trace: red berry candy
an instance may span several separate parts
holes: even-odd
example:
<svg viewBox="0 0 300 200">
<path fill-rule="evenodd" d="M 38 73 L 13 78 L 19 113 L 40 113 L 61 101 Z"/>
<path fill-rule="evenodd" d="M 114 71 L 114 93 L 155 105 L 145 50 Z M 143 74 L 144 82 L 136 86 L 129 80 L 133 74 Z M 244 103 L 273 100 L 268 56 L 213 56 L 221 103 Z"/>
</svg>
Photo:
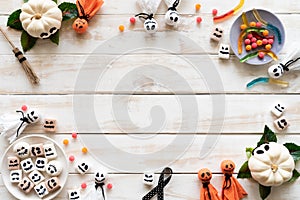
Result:
<svg viewBox="0 0 300 200">
<path fill-rule="evenodd" d="M 262 23 L 260 22 L 256 22 L 256 26 L 257 28 L 261 28 L 262 27 Z"/>
<path fill-rule="evenodd" d="M 69 161 L 72 162 L 76 159 L 75 158 L 72 154 L 70 157 L 69 155 Z"/>
<path fill-rule="evenodd" d="M 258 57 L 261 59 L 263 59 L 265 55 L 265 53 L 263 52 L 259 52 Z"/>
<path fill-rule="evenodd" d="M 272 39 L 268 39 L 268 43 L 272 45 L 274 42 L 274 40 Z"/>
<path fill-rule="evenodd" d="M 247 35 L 248 40 L 249 39 L 252 39 L 253 37 L 253 35 L 251 33 Z"/>
<path fill-rule="evenodd" d="M 267 39 L 263 39 L 262 42 L 263 46 L 264 45 L 268 44 L 268 40 Z"/>
<path fill-rule="evenodd" d="M 218 11 L 217 9 L 213 9 L 212 12 L 212 13 L 213 16 L 217 15 Z"/>
<path fill-rule="evenodd" d="M 72 137 L 73 139 L 77 139 L 77 133 L 72 133 Z"/>
<path fill-rule="evenodd" d="M 202 18 L 201 17 L 197 17 L 196 20 L 196 21 L 199 25 L 202 21 Z"/>
<path fill-rule="evenodd" d="M 23 110 L 21 111 L 26 111 L 28 109 L 26 105 L 22 105 L 21 109 Z"/>
<path fill-rule="evenodd" d="M 256 47 L 258 46 L 257 43 L 252 43 L 251 45 L 252 49 L 258 48 Z"/>
<path fill-rule="evenodd" d="M 113 186 L 110 182 L 108 185 L 107 183 L 107 188 L 110 189 L 112 189 Z"/>
<path fill-rule="evenodd" d="M 251 41 L 250 39 L 245 39 L 244 43 L 246 44 L 244 45 L 248 45 L 252 42 Z"/>
<path fill-rule="evenodd" d="M 82 183 L 81 186 L 82 189 L 86 189 L 87 188 L 87 184 L 86 183 Z"/>
<path fill-rule="evenodd" d="M 130 23 L 133 24 L 135 24 L 136 20 L 135 17 L 131 17 L 130 19 Z"/>
<path fill-rule="evenodd" d="M 257 40 L 254 36 L 252 39 L 251 37 L 251 42 L 254 43 L 256 43 Z"/>
</svg>

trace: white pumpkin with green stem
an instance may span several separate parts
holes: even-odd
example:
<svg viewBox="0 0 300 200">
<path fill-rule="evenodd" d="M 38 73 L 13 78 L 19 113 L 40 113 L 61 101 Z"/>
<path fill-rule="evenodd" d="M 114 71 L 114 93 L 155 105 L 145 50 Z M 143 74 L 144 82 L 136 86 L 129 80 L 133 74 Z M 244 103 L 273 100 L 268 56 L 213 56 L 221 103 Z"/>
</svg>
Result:
<svg viewBox="0 0 300 200">
<path fill-rule="evenodd" d="M 284 145 L 273 142 L 269 142 L 261 145 L 252 151 L 252 155 L 249 159 L 248 164 L 252 177 L 255 180 L 259 183 L 264 186 L 278 186 L 285 182 L 289 181 L 293 175 L 293 171 L 295 167 L 295 163 L 292 156 L 291 156 L 289 151 Z"/>
<path fill-rule="evenodd" d="M 31 36 L 37 38 L 47 38 L 51 35 L 57 32 L 57 30 L 61 27 L 62 17 L 62 13 L 58 6 L 54 1 L 50 0 L 30 0 L 26 3 L 24 3 L 21 9 L 22 11 L 20 15 L 20 20 L 22 24 L 23 29 Z"/>
</svg>

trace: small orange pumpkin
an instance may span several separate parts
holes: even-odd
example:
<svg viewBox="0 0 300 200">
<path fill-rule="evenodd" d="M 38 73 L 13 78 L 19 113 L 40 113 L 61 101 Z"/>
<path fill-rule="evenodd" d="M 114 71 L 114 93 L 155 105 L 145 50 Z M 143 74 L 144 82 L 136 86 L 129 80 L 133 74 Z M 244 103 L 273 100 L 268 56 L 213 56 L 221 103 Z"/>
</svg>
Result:
<svg viewBox="0 0 300 200">
<path fill-rule="evenodd" d="M 203 182 L 210 182 L 210 181 L 212 178 L 212 174 L 210 170 L 206 168 L 202 168 L 204 169 L 199 170 L 198 175 L 199 180 L 201 180 Z"/>
<path fill-rule="evenodd" d="M 233 174 L 233 172 L 235 168 L 235 163 L 233 161 L 229 160 L 225 160 L 223 161 L 222 161 L 221 165 L 221 169 L 223 174 L 229 174 L 229 175 Z"/>
<path fill-rule="evenodd" d="M 77 8 L 79 16 L 74 22 L 72 26 L 73 29 L 78 33 L 83 33 L 87 30 L 88 26 L 88 22 L 98 11 L 102 6 L 104 2 L 103 0 L 77 0 L 76 3 Z"/>
</svg>

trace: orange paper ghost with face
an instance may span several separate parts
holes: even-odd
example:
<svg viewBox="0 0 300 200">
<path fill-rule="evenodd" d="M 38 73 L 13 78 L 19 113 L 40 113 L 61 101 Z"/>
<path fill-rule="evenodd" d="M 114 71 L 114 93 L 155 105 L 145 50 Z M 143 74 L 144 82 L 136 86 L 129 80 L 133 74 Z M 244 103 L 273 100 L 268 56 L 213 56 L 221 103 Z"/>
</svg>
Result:
<svg viewBox="0 0 300 200">
<path fill-rule="evenodd" d="M 87 30 L 88 26 L 88 22 L 98 11 L 102 6 L 104 2 L 103 0 L 77 0 L 76 3 L 76 4 L 78 11 L 79 16 L 74 22 L 72 26 L 73 29 L 78 33 L 83 33 Z"/>
<path fill-rule="evenodd" d="M 202 168 L 198 173 L 198 177 L 200 181 L 202 181 L 203 186 L 202 187 L 200 191 L 200 200 L 220 200 L 220 197 L 218 196 L 218 192 L 214 187 L 214 186 L 210 184 L 210 181 L 212 177 L 212 174 L 210 170 L 206 168 Z"/>
<path fill-rule="evenodd" d="M 222 200 L 239 200 L 243 198 L 247 195 L 247 193 L 237 180 L 236 178 L 232 176 L 235 166 L 234 162 L 230 160 L 223 160 L 221 164 L 222 173 L 224 174 L 223 180 L 222 193 Z"/>
</svg>

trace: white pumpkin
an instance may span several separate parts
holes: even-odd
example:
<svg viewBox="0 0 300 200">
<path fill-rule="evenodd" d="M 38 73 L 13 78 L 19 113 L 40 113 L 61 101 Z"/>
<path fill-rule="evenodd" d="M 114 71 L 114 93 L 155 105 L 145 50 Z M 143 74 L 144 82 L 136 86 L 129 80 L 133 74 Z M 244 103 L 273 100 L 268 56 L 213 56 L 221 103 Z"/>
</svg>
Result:
<svg viewBox="0 0 300 200">
<path fill-rule="evenodd" d="M 53 34 L 61 27 L 62 17 L 62 13 L 57 4 L 51 0 L 30 0 L 26 3 L 24 3 L 21 9 L 22 11 L 20 15 L 20 20 L 22 24 L 22 26 L 27 33 L 33 37 L 40 38 L 47 38 L 52 34 Z"/>
<path fill-rule="evenodd" d="M 286 182 L 292 178 L 294 167 L 295 169 L 295 163 L 287 148 L 284 145 L 273 142 L 265 143 L 258 147 L 252 152 L 252 156 L 249 158 L 248 165 L 253 179 L 262 185 L 267 186 L 278 186 L 285 182 Z"/>
</svg>

